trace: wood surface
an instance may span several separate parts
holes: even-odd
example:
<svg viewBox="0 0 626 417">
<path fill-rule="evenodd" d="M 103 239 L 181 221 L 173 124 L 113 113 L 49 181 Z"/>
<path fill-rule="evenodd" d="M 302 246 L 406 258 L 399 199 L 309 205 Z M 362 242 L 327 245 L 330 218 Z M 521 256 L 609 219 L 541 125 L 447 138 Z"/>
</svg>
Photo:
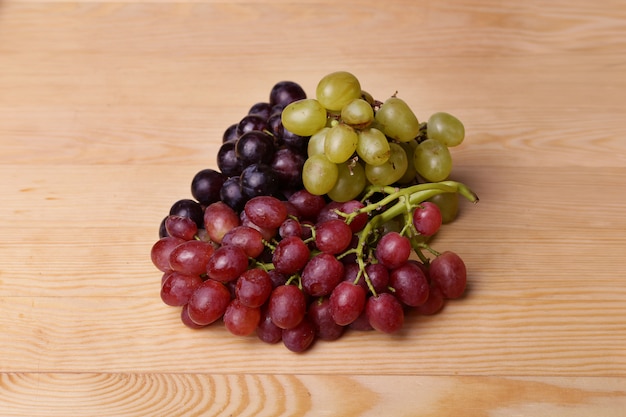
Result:
<svg viewBox="0 0 626 417">
<path fill-rule="evenodd" d="M 534 416 L 625 416 L 626 407 L 626 3 L 615 0 L 498 1 L 492 0 L 362 1 L 43 1 L 0 0 L 0 416 Z M 174 200 L 189 198 L 191 177 L 202 168 L 216 167 L 215 155 L 226 127 L 239 120 L 256 101 L 266 101 L 272 84 L 285 78 L 299 82 L 311 95 L 320 77 L 338 69 L 357 74 L 364 88 L 379 99 L 398 92 L 423 120 L 437 110 L 452 112 L 466 124 L 467 138 L 453 153 L 453 177 L 470 185 L 482 198 L 478 205 L 462 204 L 460 218 L 440 233 L 433 246 L 458 252 L 469 268 L 468 296 L 449 303 L 438 316 L 410 316 L 401 334 L 350 333 L 337 342 L 319 342 L 307 354 L 293 354 L 281 346 L 228 335 L 221 325 L 195 332 L 181 325 L 176 308 L 164 306 L 159 297 L 160 275 L 148 257 L 160 222 Z"/>
</svg>

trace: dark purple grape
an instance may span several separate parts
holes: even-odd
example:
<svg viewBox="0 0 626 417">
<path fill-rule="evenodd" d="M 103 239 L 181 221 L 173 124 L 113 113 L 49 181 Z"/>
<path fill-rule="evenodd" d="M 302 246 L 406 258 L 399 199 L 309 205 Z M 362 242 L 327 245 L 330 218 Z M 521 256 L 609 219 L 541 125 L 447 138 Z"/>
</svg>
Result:
<svg viewBox="0 0 626 417">
<path fill-rule="evenodd" d="M 271 165 L 277 179 L 282 184 L 282 188 L 289 189 L 302 189 L 302 169 L 306 158 L 301 154 L 289 148 L 281 148 L 274 155 Z"/>
<path fill-rule="evenodd" d="M 240 177 L 241 184 L 243 195 L 249 198 L 261 195 L 272 195 L 277 191 L 278 183 L 271 167 L 267 165 L 259 164 L 254 163 L 250 165 L 243 170 Z"/>
<path fill-rule="evenodd" d="M 239 176 L 244 168 L 241 160 L 238 157 L 235 149 L 237 141 L 231 141 L 222 144 L 217 154 L 217 164 L 219 169 L 226 177 Z"/>
<path fill-rule="evenodd" d="M 282 139 L 280 139 L 282 135 L 283 128 L 282 123 L 282 112 L 277 113 L 272 115 L 268 118 L 267 123 L 267 130 L 272 134 L 278 139 L 280 140 L 280 144 L 282 144 Z"/>
<path fill-rule="evenodd" d="M 169 236 L 169 235 L 165 226 L 166 221 L 169 216 L 165 216 L 162 220 L 159 226 L 159 238 L 161 238 Z"/>
<path fill-rule="evenodd" d="M 275 151 L 275 147 L 274 140 L 272 136 L 264 132 L 256 130 L 252 130 L 245 133 L 240 137 L 236 143 L 235 149 L 237 157 L 245 167 L 253 163 L 270 164 L 274 157 Z"/>
<path fill-rule="evenodd" d="M 237 140 L 239 136 L 237 133 L 238 123 L 236 123 L 231 125 L 225 130 L 223 134 L 222 141 L 224 143 Z"/>
<path fill-rule="evenodd" d="M 222 186 L 220 192 L 220 199 L 234 210 L 239 213 L 243 208 L 247 199 L 243 194 L 240 182 L 240 176 L 235 176 L 227 179 Z"/>
<path fill-rule="evenodd" d="M 267 118 L 257 115 L 252 114 L 252 115 L 249 114 L 242 118 L 237 127 L 237 134 L 240 138 L 244 134 L 251 131 L 263 131 L 267 129 Z"/>
<path fill-rule="evenodd" d="M 212 203 L 220 200 L 220 191 L 223 184 L 227 178 L 224 174 L 213 169 L 203 169 L 197 173 L 192 180 L 191 187 L 191 193 L 194 198 L 203 205 L 206 206 Z"/>
<path fill-rule="evenodd" d="M 269 102 L 271 106 L 278 105 L 286 106 L 292 102 L 306 98 L 306 93 L 300 85 L 291 81 L 280 81 L 273 86 L 270 92 Z"/>
<path fill-rule="evenodd" d="M 295 134 L 282 127 L 279 133 L 278 137 L 280 137 L 281 143 L 290 148 L 303 155 L 306 155 L 309 141 L 309 137 L 301 136 Z"/>
<path fill-rule="evenodd" d="M 171 206 L 169 214 L 174 215 L 191 218 L 196 224 L 200 228 L 204 228 L 204 216 L 203 209 L 200 203 L 196 201 L 189 199 L 181 199 L 176 202 Z"/>
<path fill-rule="evenodd" d="M 261 117 L 265 119 L 266 120 L 269 118 L 272 111 L 272 105 L 268 102 L 259 102 L 252 105 L 248 112 L 248 115 L 256 115 Z"/>
</svg>

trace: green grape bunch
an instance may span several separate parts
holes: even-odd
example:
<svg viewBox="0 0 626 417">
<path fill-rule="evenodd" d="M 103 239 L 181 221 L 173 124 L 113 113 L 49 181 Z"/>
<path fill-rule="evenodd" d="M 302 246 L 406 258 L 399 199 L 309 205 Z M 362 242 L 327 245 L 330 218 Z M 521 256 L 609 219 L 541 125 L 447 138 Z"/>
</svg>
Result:
<svg viewBox="0 0 626 417">
<path fill-rule="evenodd" d="M 449 148 L 461 145 L 465 136 L 465 129 L 461 121 L 450 113 L 438 112 L 431 115 L 426 122 L 420 123 L 417 116 L 407 103 L 395 94 L 383 101 L 375 100 L 361 85 L 357 77 L 347 71 L 338 71 L 326 75 L 319 82 L 316 89 L 316 97 L 299 100 L 287 105 L 282 114 L 282 123 L 285 129 L 297 135 L 310 137 L 307 152 L 308 156 L 302 169 L 302 179 L 305 189 L 314 195 L 326 195 L 333 200 L 339 202 L 351 200 L 361 195 L 367 186 L 371 185 L 384 187 L 394 185 L 405 186 L 421 182 L 440 182 L 448 179 L 452 170 L 452 158 Z"/>
</svg>

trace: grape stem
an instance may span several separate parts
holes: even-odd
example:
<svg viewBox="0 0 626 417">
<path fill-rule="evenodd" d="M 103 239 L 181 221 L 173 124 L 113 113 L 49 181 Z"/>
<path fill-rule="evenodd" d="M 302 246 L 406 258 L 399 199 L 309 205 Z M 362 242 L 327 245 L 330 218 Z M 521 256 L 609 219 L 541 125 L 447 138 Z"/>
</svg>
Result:
<svg viewBox="0 0 626 417">
<path fill-rule="evenodd" d="M 356 254 L 359 270 L 355 283 L 363 276 L 368 286 L 374 295 L 373 287 L 365 271 L 365 252 L 370 236 L 376 229 L 400 215 L 408 215 L 412 210 L 423 202 L 441 193 L 458 193 L 473 203 L 477 203 L 480 199 L 470 188 L 460 182 L 452 181 L 441 181 L 443 182 L 419 184 L 405 188 L 397 188 L 389 186 L 369 186 L 362 201 L 366 201 L 373 195 L 377 193 L 387 194 L 387 196 L 375 203 L 368 204 L 360 209 L 348 214 L 342 213 L 348 224 L 360 214 L 372 212 L 383 209 L 386 205 L 394 204 L 372 217 L 360 233 L 357 247 L 350 252 Z M 427 262 L 428 260 L 420 250 L 425 249 L 438 256 L 438 253 L 430 248 L 426 243 L 420 242 L 416 239 L 418 234 L 412 228 L 412 222 L 407 221 L 408 227 L 403 227 L 402 234 L 408 235 L 415 251 L 422 261 Z"/>
</svg>

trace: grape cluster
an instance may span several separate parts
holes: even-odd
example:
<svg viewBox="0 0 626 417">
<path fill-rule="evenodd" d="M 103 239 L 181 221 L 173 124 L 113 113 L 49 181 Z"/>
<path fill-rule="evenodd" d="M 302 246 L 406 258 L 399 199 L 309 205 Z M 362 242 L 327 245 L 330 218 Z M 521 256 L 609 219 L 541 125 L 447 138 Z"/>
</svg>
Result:
<svg viewBox="0 0 626 417">
<path fill-rule="evenodd" d="M 439 150 L 433 151 L 428 142 L 444 148 L 461 143 L 465 132 L 455 117 L 439 112 L 421 126 L 406 104 L 395 96 L 380 104 L 363 92 L 357 79 L 347 72 L 337 72 L 324 77 L 317 86 L 316 99 L 309 99 L 297 82 L 279 82 L 271 89 L 269 101 L 255 104 L 241 121 L 227 128 L 217 158 L 219 170 L 205 169 L 195 175 L 190 186 L 193 198 L 176 201 L 160 225 L 159 238 L 150 251 L 153 264 L 162 272 L 160 296 L 165 305 L 180 307 L 181 321 L 190 328 L 203 328 L 220 320 L 233 335 L 246 336 L 254 335 L 266 343 L 281 343 L 294 353 L 307 350 L 315 340 L 336 340 L 350 329 L 393 333 L 401 329 L 408 309 L 428 316 L 439 311 L 446 300 L 460 298 L 466 289 L 467 273 L 463 260 L 453 252 L 435 252 L 428 240 L 456 216 L 459 195 L 475 203 L 479 198 L 464 184 L 447 179 L 450 166 Z"/>
</svg>

